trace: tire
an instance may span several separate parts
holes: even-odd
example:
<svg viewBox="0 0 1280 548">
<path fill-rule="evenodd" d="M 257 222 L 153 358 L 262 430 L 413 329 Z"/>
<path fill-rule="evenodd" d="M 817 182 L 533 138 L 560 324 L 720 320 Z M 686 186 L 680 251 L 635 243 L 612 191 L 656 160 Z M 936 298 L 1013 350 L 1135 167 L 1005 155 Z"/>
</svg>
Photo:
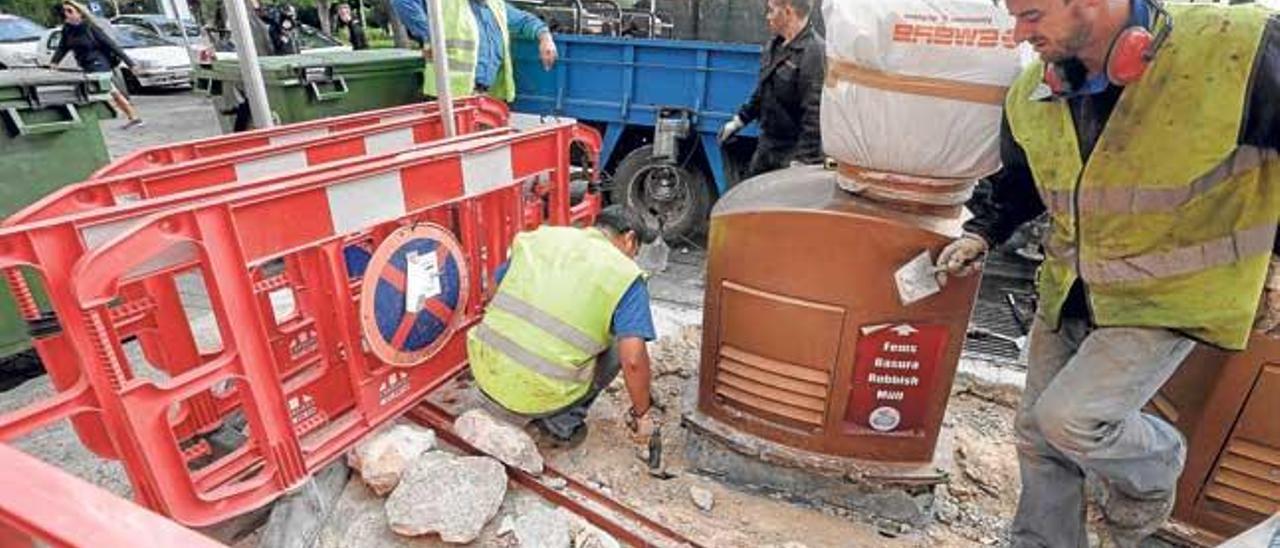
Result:
<svg viewBox="0 0 1280 548">
<path fill-rule="evenodd" d="M 632 151 L 619 162 L 614 172 L 613 183 L 610 195 L 612 203 L 619 204 L 639 213 L 650 225 L 657 225 L 658 217 L 662 217 L 663 237 L 670 242 L 693 236 L 705 226 L 710 209 L 711 193 L 706 176 L 699 168 L 687 164 L 683 167 L 676 165 L 665 164 L 652 158 L 653 146 L 645 145 Z M 660 183 L 661 187 L 651 186 Z"/>
</svg>

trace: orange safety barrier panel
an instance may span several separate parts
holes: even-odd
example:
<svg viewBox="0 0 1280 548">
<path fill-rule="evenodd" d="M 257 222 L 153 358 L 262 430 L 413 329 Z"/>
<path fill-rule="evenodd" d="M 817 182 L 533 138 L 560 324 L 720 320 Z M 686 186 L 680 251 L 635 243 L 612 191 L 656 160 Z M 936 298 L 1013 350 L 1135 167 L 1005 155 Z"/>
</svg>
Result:
<svg viewBox="0 0 1280 548">
<path fill-rule="evenodd" d="M 184 162 L 292 142 L 312 139 L 357 128 L 396 121 L 407 117 L 438 112 L 438 103 L 431 101 L 279 126 L 172 144 L 140 149 L 113 161 L 92 174 L 91 178 L 107 177 L 157 167 L 180 164 Z M 506 120 L 509 115 L 505 103 L 481 96 L 458 99 L 454 101 L 455 108 L 474 107 L 484 110 L 488 117 Z"/>
<path fill-rule="evenodd" d="M 596 191 L 572 207 L 569 188 L 571 147 L 582 146 L 589 158 L 598 159 L 600 135 L 574 123 L 557 123 L 522 131 L 470 136 L 377 160 L 284 179 L 275 183 L 159 210 L 149 217 L 116 224 L 106 240 L 79 257 L 75 225 L 64 226 L 48 245 L 31 239 L 29 230 L 0 231 L 0 268 L 47 267 L 52 258 L 70 282 L 51 285 L 50 299 L 61 318 L 70 356 L 78 359 L 75 379 L 59 384 L 58 396 L 0 418 L 0 440 L 13 439 L 51 422 L 77 416 L 97 416 L 110 453 L 122 461 L 140 503 L 188 525 L 206 525 L 264 505 L 343 453 L 360 438 L 400 414 L 465 365 L 464 332 L 478 320 L 495 271 L 516 232 L 543 223 L 589 223 L 601 203 Z M 195 267 L 205 278 L 222 348 L 165 380 L 148 380 L 145 366 L 126 357 L 120 328 L 136 303 L 128 291 Z M 373 344 L 403 351 L 395 365 L 378 358 Z M 272 301 L 283 292 L 293 296 L 294 310 L 282 314 Z M 149 359 L 175 348 L 166 338 L 145 353 Z M 59 244 L 71 251 L 40 255 Z"/>
</svg>

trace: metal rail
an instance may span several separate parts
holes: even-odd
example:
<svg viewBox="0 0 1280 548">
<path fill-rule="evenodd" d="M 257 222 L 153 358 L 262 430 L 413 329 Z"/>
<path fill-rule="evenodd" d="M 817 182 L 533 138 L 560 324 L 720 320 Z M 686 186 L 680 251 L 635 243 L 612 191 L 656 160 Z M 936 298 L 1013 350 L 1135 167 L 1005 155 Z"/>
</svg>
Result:
<svg viewBox="0 0 1280 548">
<path fill-rule="evenodd" d="M 635 510 L 589 487 L 548 466 L 540 478 L 513 467 L 507 466 L 510 477 L 518 484 L 529 489 L 550 502 L 569 509 L 626 544 L 633 546 L 686 546 L 700 548 L 704 546 L 647 517 Z M 453 430 L 454 417 L 440 407 L 424 402 L 409 411 L 407 417 L 434 430 L 439 437 L 448 443 L 474 455 L 483 455 L 482 451 L 459 437 Z M 566 485 L 562 491 L 548 485 L 548 480 L 561 479 Z M 603 512 L 591 506 L 602 506 Z"/>
</svg>

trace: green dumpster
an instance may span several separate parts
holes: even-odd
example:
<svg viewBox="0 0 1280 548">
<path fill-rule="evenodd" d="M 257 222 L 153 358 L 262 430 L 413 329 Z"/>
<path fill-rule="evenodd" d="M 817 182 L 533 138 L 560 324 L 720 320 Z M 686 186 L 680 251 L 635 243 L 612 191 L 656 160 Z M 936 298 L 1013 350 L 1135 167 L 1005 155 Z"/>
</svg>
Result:
<svg viewBox="0 0 1280 548">
<path fill-rule="evenodd" d="M 0 178 L 0 218 L 4 218 L 66 184 L 81 181 L 109 161 L 109 154 L 99 126 L 99 120 L 116 116 L 109 102 L 109 78 L 91 77 L 82 73 L 39 69 L 12 69 L 0 71 Z M 7 286 L 0 284 L 0 353 L 0 361 L 29 347 L 28 327 L 18 314 Z M 27 279 L 34 281 L 28 272 Z"/>
<path fill-rule="evenodd" d="M 424 65 L 421 51 L 402 49 L 376 49 L 356 51 L 314 52 L 285 56 L 259 57 L 260 64 L 273 117 L 277 123 L 285 124 L 402 105 L 421 101 Z M 224 133 L 234 132 L 237 109 L 247 114 L 238 59 L 217 61 L 194 72 L 196 89 L 211 96 Z"/>
</svg>

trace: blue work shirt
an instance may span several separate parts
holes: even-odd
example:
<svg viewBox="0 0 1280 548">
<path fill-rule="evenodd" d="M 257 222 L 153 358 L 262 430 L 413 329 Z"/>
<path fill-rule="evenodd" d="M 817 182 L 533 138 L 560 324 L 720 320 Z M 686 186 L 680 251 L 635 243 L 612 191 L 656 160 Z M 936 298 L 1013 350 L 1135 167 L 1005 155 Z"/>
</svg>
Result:
<svg viewBox="0 0 1280 548">
<path fill-rule="evenodd" d="M 443 0 L 447 1 L 468 1 L 477 24 L 479 37 L 476 71 L 476 83 L 487 88 L 492 87 L 496 80 L 507 52 L 502 44 L 501 30 L 496 17 L 485 0 Z M 423 0 L 392 0 L 392 5 L 411 37 L 425 44 L 429 43 L 429 26 Z M 519 9 L 508 3 L 506 6 L 508 27 L 512 39 L 537 39 L 541 33 L 548 30 L 546 24 L 535 16 Z"/>
<path fill-rule="evenodd" d="M 650 297 L 645 279 L 638 276 L 621 298 L 612 316 L 611 323 L 611 333 L 616 338 L 636 337 L 649 341 L 656 340 L 656 331 L 654 327 L 650 305 Z M 500 284 L 510 266 L 509 261 L 501 264 L 495 272 L 496 281 Z"/>
</svg>

